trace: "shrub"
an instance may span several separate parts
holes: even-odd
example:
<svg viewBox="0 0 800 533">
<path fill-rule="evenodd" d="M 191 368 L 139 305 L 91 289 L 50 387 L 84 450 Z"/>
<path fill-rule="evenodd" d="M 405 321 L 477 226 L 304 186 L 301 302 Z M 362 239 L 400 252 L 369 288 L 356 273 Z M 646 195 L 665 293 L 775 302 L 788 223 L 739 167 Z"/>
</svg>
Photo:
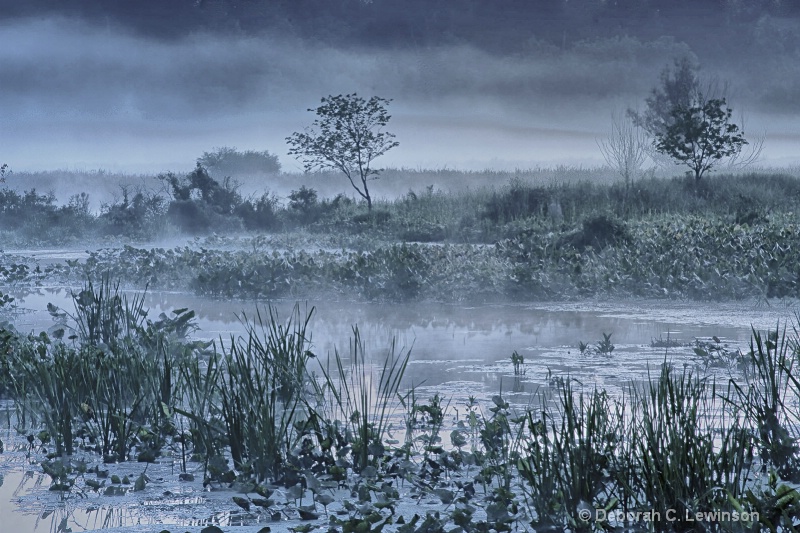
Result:
<svg viewBox="0 0 800 533">
<path fill-rule="evenodd" d="M 102 205 L 99 219 L 104 225 L 103 232 L 113 235 L 129 235 L 143 237 L 152 237 L 159 232 L 159 221 L 163 220 L 166 210 L 166 200 L 158 194 L 139 191 L 130 199 L 128 188 L 122 187 L 122 201 Z"/>
<path fill-rule="evenodd" d="M 220 147 L 211 152 L 204 152 L 202 156 L 197 159 L 197 164 L 207 169 L 216 176 L 235 176 L 275 174 L 281 172 L 281 166 L 276 155 L 270 153 L 266 150 L 262 151 L 247 150 L 239 151 L 234 147 Z"/>
<path fill-rule="evenodd" d="M 606 215 L 599 215 L 587 219 L 583 221 L 581 229 L 574 233 L 565 236 L 559 241 L 558 246 L 566 245 L 570 245 L 577 249 L 582 250 L 590 246 L 598 249 L 602 249 L 609 245 L 627 241 L 628 237 L 624 225 L 612 218 Z"/>
<path fill-rule="evenodd" d="M 206 169 L 198 163 L 194 171 L 181 178 L 172 173 L 163 174 L 158 177 L 170 186 L 176 201 L 198 200 L 218 213 L 225 215 L 232 214 L 235 208 L 243 202 L 238 190 L 238 184 L 225 177 L 222 185 L 211 177 Z"/>
<path fill-rule="evenodd" d="M 289 196 L 289 211 L 293 217 L 301 224 L 313 223 L 320 218 L 321 211 L 317 196 L 317 191 L 312 188 L 308 188 L 304 185 L 297 190 L 292 190 Z"/>
<path fill-rule="evenodd" d="M 265 193 L 260 202 L 249 202 L 243 201 L 238 191 L 238 184 L 226 177 L 221 184 L 211 177 L 206 169 L 199 162 L 195 170 L 183 177 L 179 177 L 172 173 L 163 174 L 158 178 L 169 184 L 174 198 L 167 211 L 168 218 L 181 230 L 193 234 L 200 234 L 212 231 L 240 231 L 243 223 L 248 227 L 259 228 L 266 224 L 265 220 L 270 219 L 274 203 L 269 205 L 269 197 Z"/>
<path fill-rule="evenodd" d="M 543 187 L 532 187 L 518 179 L 512 180 L 503 193 L 494 193 L 486 203 L 482 216 L 494 222 L 506 223 L 516 219 L 547 214 L 547 207 L 550 202 L 551 193 Z"/>
<path fill-rule="evenodd" d="M 204 234 L 210 232 L 236 231 L 241 230 L 242 222 L 238 217 L 224 215 L 209 209 L 204 202 L 196 200 L 176 200 L 171 203 L 167 211 L 167 215 L 170 221 L 181 230 L 190 234 Z"/>
<path fill-rule="evenodd" d="M 279 220 L 277 211 L 278 201 L 277 197 L 266 192 L 256 200 L 250 199 L 243 202 L 235 209 L 235 213 L 242 221 L 246 229 L 251 230 L 267 230 L 274 229 L 278 226 Z"/>
</svg>

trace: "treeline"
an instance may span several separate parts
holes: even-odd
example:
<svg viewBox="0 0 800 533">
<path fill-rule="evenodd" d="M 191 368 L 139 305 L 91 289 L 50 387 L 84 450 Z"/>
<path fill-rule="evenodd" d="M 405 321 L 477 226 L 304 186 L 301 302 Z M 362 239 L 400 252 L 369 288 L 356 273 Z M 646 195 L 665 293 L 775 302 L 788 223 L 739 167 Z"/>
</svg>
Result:
<svg viewBox="0 0 800 533">
<path fill-rule="evenodd" d="M 121 196 L 93 211 L 88 193 L 76 191 L 65 204 L 59 204 L 54 194 L 0 188 L 0 244 L 26 246 L 81 243 L 110 238 L 142 242 L 160 238 L 191 235 L 291 232 L 300 229 L 313 233 L 340 236 L 355 235 L 386 242 L 421 242 L 486 243 L 530 233 L 566 232 L 579 230 L 584 222 L 601 214 L 621 222 L 644 219 L 658 215 L 688 215 L 721 217 L 731 224 L 758 224 L 768 221 L 772 215 L 800 213 L 800 178 L 786 174 L 711 175 L 700 181 L 685 177 L 640 179 L 629 185 L 585 180 L 538 185 L 518 178 L 501 184 L 447 193 L 431 185 L 413 190 L 391 200 L 376 200 L 371 214 L 365 205 L 342 194 L 325 198 L 314 188 L 302 184 L 282 197 L 268 190 L 245 196 L 235 180 L 213 178 L 201 164 L 186 174 L 166 173 L 157 176 L 161 189 L 123 187 Z M 391 179 L 402 180 L 402 172 Z"/>
</svg>

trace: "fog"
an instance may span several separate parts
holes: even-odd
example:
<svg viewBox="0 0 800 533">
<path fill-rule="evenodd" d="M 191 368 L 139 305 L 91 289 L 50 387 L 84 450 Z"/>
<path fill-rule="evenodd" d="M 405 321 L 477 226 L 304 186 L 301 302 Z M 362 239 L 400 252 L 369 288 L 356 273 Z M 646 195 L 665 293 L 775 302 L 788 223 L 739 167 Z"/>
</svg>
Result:
<svg viewBox="0 0 800 533">
<path fill-rule="evenodd" d="M 728 81 L 730 103 L 746 116 L 745 133 L 767 134 L 762 162 L 773 165 L 797 163 L 800 143 L 800 99 L 795 98 L 800 84 L 800 23 L 795 19 L 762 18 L 754 26 L 746 56 L 734 50 L 721 62 L 700 45 L 691 46 L 667 34 L 651 38 L 612 35 L 558 44 L 529 37 L 522 50 L 498 51 L 467 42 L 454 44 L 433 40 L 417 46 L 371 46 L 368 40 L 340 44 L 288 34 L 216 32 L 207 28 L 180 33 L 167 39 L 117 23 L 52 14 L 45 10 L 38 15 L 9 19 L 0 26 L 2 84 L 0 88 L 0 158 L 16 171 L 55 169 L 94 169 L 138 173 L 189 169 L 201 153 L 223 145 L 278 153 L 285 171 L 301 171 L 301 164 L 286 155 L 285 137 L 311 123 L 314 114 L 307 112 L 325 95 L 355 92 L 392 99 L 390 129 L 401 145 L 379 160 L 380 166 L 395 167 L 505 170 L 545 165 L 597 165 L 603 162 L 596 143 L 609 130 L 612 113 L 641 105 L 662 71 L 674 58 L 688 54 L 699 61 L 703 74 Z"/>
</svg>

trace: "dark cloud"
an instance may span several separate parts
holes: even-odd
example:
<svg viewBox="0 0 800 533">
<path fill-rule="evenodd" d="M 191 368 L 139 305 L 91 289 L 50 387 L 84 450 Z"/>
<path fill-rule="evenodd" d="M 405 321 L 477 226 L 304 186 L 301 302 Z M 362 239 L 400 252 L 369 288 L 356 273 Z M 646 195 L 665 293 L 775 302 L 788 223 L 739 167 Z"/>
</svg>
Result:
<svg viewBox="0 0 800 533">
<path fill-rule="evenodd" d="M 0 88 L 0 143 L 3 160 L 22 168 L 83 165 L 138 170 L 158 170 L 191 165 L 195 157 L 214 146 L 230 145 L 275 151 L 291 169 L 282 139 L 314 118 L 306 110 L 328 94 L 357 92 L 392 98 L 392 125 L 402 146 L 387 156 L 387 165 L 457 165 L 500 159 L 518 162 L 600 160 L 593 140 L 606 131 L 611 113 L 642 102 L 663 67 L 679 55 L 695 55 L 706 72 L 731 81 L 731 99 L 752 114 L 750 124 L 760 131 L 775 113 L 800 113 L 796 96 L 800 81 L 800 24 L 786 12 L 752 11 L 752 3 L 684 3 L 684 12 L 659 2 L 616 2 L 637 7 L 624 16 L 604 2 L 505 2 L 502 9 L 484 1 L 464 2 L 471 9 L 458 11 L 451 2 L 333 2 L 319 0 L 312 11 L 301 11 L 309 2 L 230 2 L 218 1 L 188 2 L 131 2 L 32 2 L 12 12 L 0 25 L 0 68 L 5 77 Z M 707 47 L 688 44 L 668 33 L 675 21 L 701 17 L 696 28 L 714 13 L 717 32 L 706 34 Z M 722 54 L 729 31 L 755 12 L 759 18 L 742 37 L 741 52 Z M 777 134 L 795 135 L 789 119 Z M 641 36 L 625 31 L 641 21 Z M 360 13 L 338 29 L 333 22 Z M 548 31 L 522 30 L 526 23 Z M 565 22 L 575 22 L 567 35 Z"/>
</svg>

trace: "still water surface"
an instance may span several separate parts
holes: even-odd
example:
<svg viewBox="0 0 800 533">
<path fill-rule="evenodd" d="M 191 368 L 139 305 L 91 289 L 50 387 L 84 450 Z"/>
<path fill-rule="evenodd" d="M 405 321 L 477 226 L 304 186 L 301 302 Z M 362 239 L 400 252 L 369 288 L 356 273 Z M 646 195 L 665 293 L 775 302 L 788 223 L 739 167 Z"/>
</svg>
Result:
<svg viewBox="0 0 800 533">
<path fill-rule="evenodd" d="M 732 347 L 747 348 L 752 327 L 762 331 L 794 320 L 796 303 L 689 303 L 666 301 L 596 301 L 492 305 L 472 307 L 429 303 L 371 304 L 336 301 L 300 302 L 301 310 L 315 309 L 310 325 L 312 350 L 322 362 L 337 349 L 347 355 L 353 326 L 358 326 L 368 353 L 379 366 L 395 338 L 398 351 L 411 348 L 411 360 L 403 387 L 417 387 L 417 398 L 426 399 L 438 392 L 457 412 L 470 395 L 484 401 L 501 391 L 512 404 L 527 405 L 538 388 L 546 387 L 550 376 L 571 376 L 585 387 L 599 386 L 613 391 L 632 380 L 644 379 L 666 360 L 679 367 L 703 368 L 690 346 L 668 349 L 650 347 L 653 339 L 677 339 L 688 344 L 698 338 L 716 336 Z M 0 456 L 0 471 L 6 478 L 0 489 L 0 514 L 13 531 L 54 531 L 65 516 L 82 530 L 141 523 L 155 511 L 144 501 L 119 501 L 114 508 L 101 501 L 92 506 L 78 506 L 65 515 L 64 504 L 49 500 L 36 504 L 48 483 L 5 454 Z M 244 334 L 245 328 L 237 316 L 255 317 L 257 308 L 265 314 L 263 303 L 200 298 L 190 294 L 155 292 L 145 295 L 151 318 L 184 307 L 196 310 L 199 329 L 194 336 L 229 343 L 232 336 Z M 54 323 L 46 310 L 48 302 L 73 312 L 69 290 L 61 288 L 14 294 L 22 311 L 11 320 L 21 332 L 45 330 Z M 595 345 L 605 333 L 611 333 L 615 349 L 610 356 L 593 353 L 581 356 L 578 347 L 580 341 Z M 163 510 L 156 511 L 157 523 L 191 525 L 191 514 Z M 523 375 L 515 377 L 510 357 L 515 350 L 524 357 Z M 296 302 L 280 301 L 273 303 L 280 317 L 288 317 Z M 197 495 L 189 494 L 180 506 L 191 508 Z M 42 519 L 42 508 L 52 508 L 57 512 Z M 212 511 L 205 502 L 203 514 Z"/>
</svg>

